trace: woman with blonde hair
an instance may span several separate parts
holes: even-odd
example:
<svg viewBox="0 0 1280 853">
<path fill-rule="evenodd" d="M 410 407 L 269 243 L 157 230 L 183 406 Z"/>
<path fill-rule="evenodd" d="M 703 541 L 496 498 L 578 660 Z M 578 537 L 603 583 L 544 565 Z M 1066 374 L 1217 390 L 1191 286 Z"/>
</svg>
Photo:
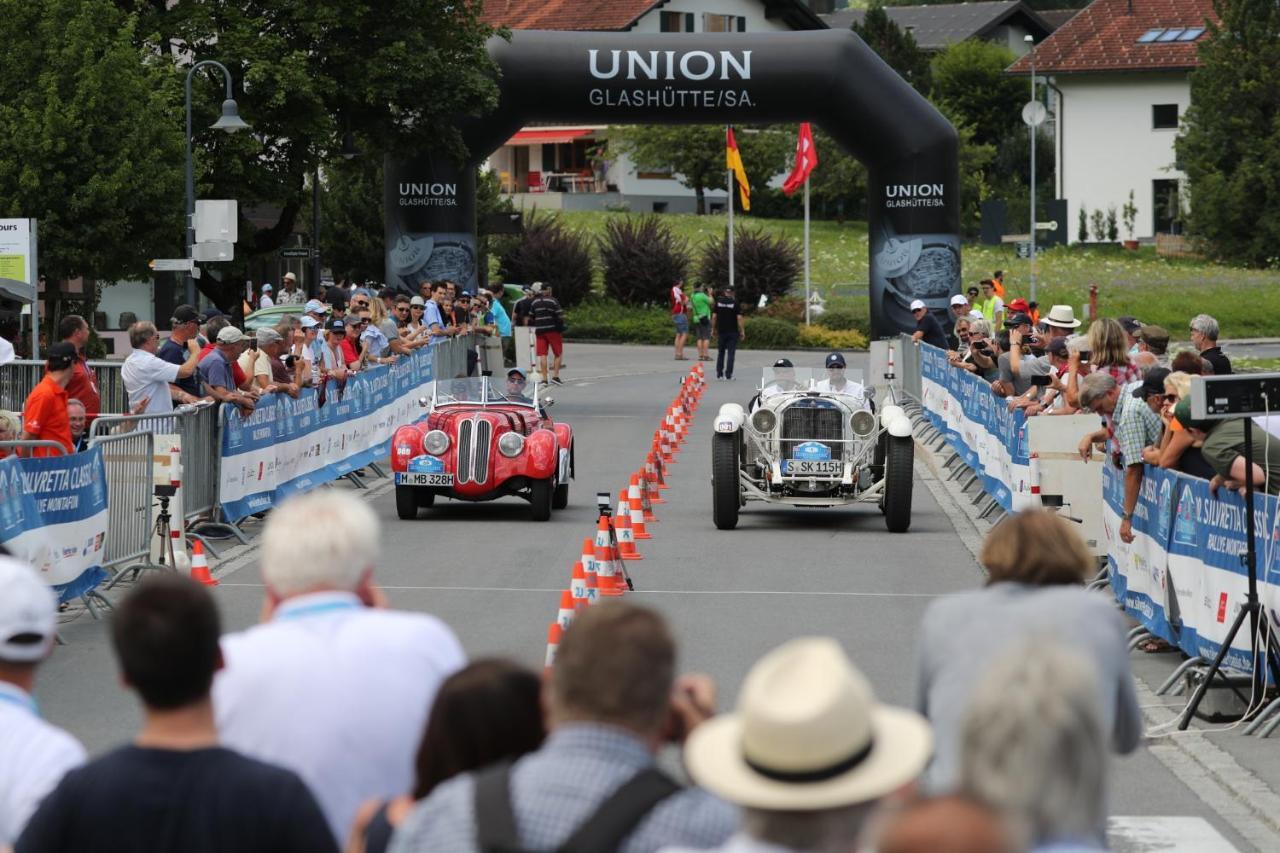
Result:
<svg viewBox="0 0 1280 853">
<path fill-rule="evenodd" d="M 1103 318 L 1092 322 L 1087 334 L 1087 348 L 1090 372 L 1101 372 L 1111 376 L 1120 387 L 1142 379 L 1142 371 L 1129 357 L 1129 338 L 1124 328 L 1117 320 Z M 1078 350 L 1071 350 L 1069 354 L 1068 374 L 1066 386 L 1067 403 L 1074 407 L 1080 407 L 1078 375 L 1084 374 L 1080 367 L 1082 356 Z"/>
<path fill-rule="evenodd" d="M 1160 414 L 1165 427 L 1159 447 L 1145 449 L 1143 455 L 1145 463 L 1211 480 L 1215 473 L 1211 466 L 1206 462 L 1200 450 L 1204 440 L 1194 438 L 1174 416 L 1174 409 L 1180 400 L 1190 398 L 1191 374 L 1175 371 L 1164 378 L 1165 397 Z"/>
<path fill-rule="evenodd" d="M 982 589 L 936 599 L 927 609 L 922 622 L 916 698 L 918 708 L 934 725 L 936 740 L 935 759 L 925 779 L 933 792 L 949 792 L 957 782 L 961 728 L 974 688 L 993 661 L 1021 642 L 1042 637 L 1064 644 L 1087 659 L 1097 675 L 1099 713 L 1114 749 L 1122 754 L 1133 750 L 1140 740 L 1142 725 L 1129 663 L 1125 622 L 1110 600 L 1103 595 L 1085 590 L 1082 583 L 1093 574 L 1096 562 L 1071 524 L 1053 512 L 1027 511 L 1008 517 L 988 534 L 979 558 L 989 577 Z"/>
</svg>

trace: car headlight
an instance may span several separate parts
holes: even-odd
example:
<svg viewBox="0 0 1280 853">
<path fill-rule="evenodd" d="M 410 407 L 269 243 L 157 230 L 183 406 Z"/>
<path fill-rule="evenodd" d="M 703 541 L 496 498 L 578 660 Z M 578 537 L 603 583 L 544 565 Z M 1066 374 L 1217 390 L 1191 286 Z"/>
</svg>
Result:
<svg viewBox="0 0 1280 853">
<path fill-rule="evenodd" d="M 863 437 L 868 436 L 874 432 L 876 427 L 876 418 L 871 412 L 864 410 L 858 410 L 851 417 L 851 427 L 856 436 Z"/>
<path fill-rule="evenodd" d="M 497 444 L 499 452 L 506 457 L 515 457 L 522 451 L 525 441 L 524 436 L 515 432 L 506 432 L 498 440 Z"/>
<path fill-rule="evenodd" d="M 759 409 L 752 415 L 751 420 L 753 429 L 759 433 L 771 433 L 775 428 L 777 421 L 777 417 L 775 413 L 768 409 Z"/>
<path fill-rule="evenodd" d="M 423 443 L 424 450 L 428 453 L 435 456 L 439 456 L 443 454 L 448 450 L 450 442 L 448 434 L 441 430 L 436 429 L 430 431 L 424 436 Z"/>
</svg>

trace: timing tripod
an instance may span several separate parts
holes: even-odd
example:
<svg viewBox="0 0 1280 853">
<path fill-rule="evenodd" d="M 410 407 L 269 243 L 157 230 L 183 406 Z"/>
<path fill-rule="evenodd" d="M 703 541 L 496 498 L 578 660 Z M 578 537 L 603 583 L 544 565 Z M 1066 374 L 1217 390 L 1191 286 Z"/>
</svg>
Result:
<svg viewBox="0 0 1280 853">
<path fill-rule="evenodd" d="M 159 541 L 159 557 L 157 563 L 152 563 L 148 560 L 134 565 L 122 571 L 113 578 L 106 588 L 111 589 L 128 575 L 130 580 L 135 580 L 143 570 L 165 571 L 177 569 L 173 540 L 170 529 L 172 517 L 169 511 L 169 502 L 175 496 L 177 487 L 170 485 L 155 485 L 154 494 L 158 502 L 159 510 L 153 532 Z"/>
</svg>

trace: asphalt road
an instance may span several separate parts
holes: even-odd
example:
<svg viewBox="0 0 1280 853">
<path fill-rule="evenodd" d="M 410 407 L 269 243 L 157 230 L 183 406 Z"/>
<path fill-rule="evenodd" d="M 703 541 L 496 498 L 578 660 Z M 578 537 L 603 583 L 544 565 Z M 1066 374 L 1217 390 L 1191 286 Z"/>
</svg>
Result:
<svg viewBox="0 0 1280 853">
<path fill-rule="evenodd" d="M 687 445 L 671 468 L 667 503 L 657 507 L 652 540 L 639 543 L 644 560 L 627 564 L 637 588 L 632 600 L 656 606 L 670 618 L 679 639 L 682 669 L 709 672 L 721 687 L 721 706 L 731 706 L 748 667 L 767 650 L 801 633 L 838 637 L 885 702 L 910 704 L 918 623 L 931 598 L 980 585 L 983 576 L 944 506 L 934 494 L 926 468 L 918 464 L 911 531 L 901 535 L 889 534 L 875 505 L 837 510 L 766 509 L 751 503 L 734 531 L 716 531 L 711 520 L 709 420 L 722 402 L 748 400 L 760 369 L 779 353 L 739 352 L 738 382 L 710 383 Z M 439 503 L 416 521 L 399 521 L 386 481 L 369 496 L 384 525 L 385 548 L 375 573 L 395 607 L 433 612 L 455 628 L 470 656 L 505 655 L 541 667 L 547 630 L 584 538 L 594 534 L 596 491 L 618 492 L 642 460 L 655 427 L 688 364 L 673 362 L 667 348 L 569 346 L 566 387 L 555 391 L 554 415 L 573 424 L 577 438 L 577 479 L 572 485 L 570 506 L 545 523 L 530 522 L 527 504 L 513 498 L 486 504 Z M 139 720 L 131 698 L 120 689 L 110 657 L 104 625 L 82 615 L 63 626 L 63 645 L 44 669 L 36 692 L 45 717 L 77 734 L 94 753 L 126 740 Z M 1253 849 L 1230 825 L 1146 749 L 1116 762 L 1111 789 L 1113 815 L 1204 817 L 1240 850 Z M 215 565 L 216 593 L 228 629 L 238 629 L 257 621 L 262 592 L 254 551 Z M 820 364 L 820 353 L 796 353 L 796 364 Z"/>
</svg>

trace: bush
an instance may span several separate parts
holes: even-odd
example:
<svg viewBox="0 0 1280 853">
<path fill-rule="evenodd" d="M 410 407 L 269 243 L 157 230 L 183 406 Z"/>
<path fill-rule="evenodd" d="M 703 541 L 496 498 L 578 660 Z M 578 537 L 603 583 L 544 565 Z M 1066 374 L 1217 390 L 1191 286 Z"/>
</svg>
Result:
<svg viewBox="0 0 1280 853">
<path fill-rule="evenodd" d="M 623 305 L 667 305 L 669 290 L 675 282 L 685 279 L 690 260 L 687 240 L 676 236 L 668 224 L 651 216 L 610 218 L 606 221 L 603 235 L 596 239 L 603 268 L 604 289 L 607 295 Z"/>
<path fill-rule="evenodd" d="M 827 310 L 817 318 L 818 323 L 829 329 L 840 331 L 866 331 L 866 324 L 858 314 L 852 310 L 835 308 Z"/>
<path fill-rule="evenodd" d="M 861 350 L 868 348 L 868 339 L 862 332 L 854 330 L 839 330 L 820 325 L 799 327 L 799 342 L 801 346 L 835 350 Z"/>
<path fill-rule="evenodd" d="M 771 300 L 764 309 L 758 310 L 757 316 L 768 317 L 792 323 L 802 323 L 804 319 L 804 301 L 802 297 L 784 296 L 775 300 Z"/>
<path fill-rule="evenodd" d="M 595 297 L 587 300 L 566 312 L 566 337 L 572 340 L 592 340 L 650 344 L 670 344 L 675 334 L 669 312 L 663 309 L 622 306 L 614 302 Z"/>
<path fill-rule="evenodd" d="M 777 319 L 765 317 L 750 317 L 745 320 L 746 339 L 743 345 L 755 349 L 785 349 L 797 347 L 800 337 L 798 327 L 791 323 Z"/>
<path fill-rule="evenodd" d="M 552 284 L 555 296 L 563 307 L 568 308 L 581 302 L 591 293 L 592 273 L 592 260 L 587 239 L 581 234 L 568 228 L 558 217 L 539 215 L 534 211 L 525 218 L 523 234 L 506 244 L 501 251 L 498 270 L 501 281 L 528 284 L 538 281 Z"/>
<path fill-rule="evenodd" d="M 735 282 L 737 296 L 746 314 L 754 311 L 761 295 L 767 295 L 771 302 L 788 293 L 799 279 L 803 269 L 802 251 L 799 244 L 782 236 L 770 237 L 761 228 L 738 227 L 735 237 Z M 709 242 L 702 250 L 698 270 L 699 280 L 718 293 L 728 282 L 728 254 L 727 235 Z"/>
</svg>

